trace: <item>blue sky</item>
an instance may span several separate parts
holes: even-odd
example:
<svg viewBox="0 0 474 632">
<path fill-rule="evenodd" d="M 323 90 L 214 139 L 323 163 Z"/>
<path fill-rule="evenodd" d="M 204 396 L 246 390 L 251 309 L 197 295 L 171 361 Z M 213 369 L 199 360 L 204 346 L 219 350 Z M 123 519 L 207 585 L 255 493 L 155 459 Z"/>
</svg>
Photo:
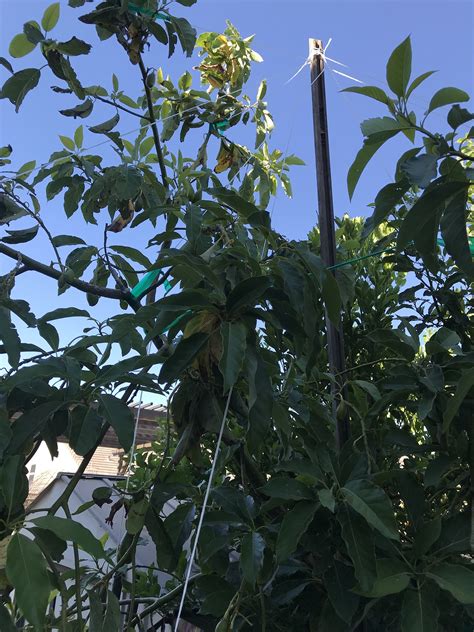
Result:
<svg viewBox="0 0 474 632">
<path fill-rule="evenodd" d="M 418 113 L 423 112 L 432 93 L 443 86 L 456 86 L 471 93 L 473 81 L 473 2 L 463 0 L 436 0 L 358 1 L 200 0 L 191 10 L 176 6 L 176 13 L 185 15 L 200 31 L 222 31 L 228 18 L 245 36 L 255 33 L 254 48 L 264 57 L 264 62 L 256 65 L 247 92 L 254 97 L 260 79 L 267 77 L 269 88 L 266 96 L 277 126 L 270 144 L 304 158 L 307 167 L 294 167 L 292 177 L 294 196 L 290 201 L 280 192 L 272 211 L 275 228 L 291 238 L 304 238 L 316 220 L 316 192 L 309 71 L 305 69 L 291 83 L 286 82 L 303 63 L 308 53 L 308 38 L 333 39 L 328 54 L 349 67 L 342 70 L 368 84 L 384 85 L 386 60 L 394 47 L 411 33 L 414 54 L 413 77 L 427 70 L 439 71 L 414 94 L 413 107 Z M 329 71 L 326 76 L 335 214 L 367 215 L 376 192 L 393 177 L 396 158 L 409 147 L 407 139 L 393 142 L 382 150 L 363 176 L 352 202 L 347 198 L 346 173 L 362 142 L 359 122 L 372 116 L 384 115 L 383 106 L 357 95 L 339 93 L 340 89 L 353 83 Z M 14 148 L 14 165 L 18 166 L 29 160 L 46 161 L 51 152 L 60 148 L 59 133 L 71 136 L 78 123 L 60 116 L 58 110 L 74 104 L 75 98 L 52 93 L 48 87 L 57 82 L 46 69 L 39 88 L 28 95 L 18 115 L 7 100 L 0 100 L 0 145 L 10 143 Z M 112 71 L 118 75 L 121 86 L 131 96 L 138 96 L 140 84 L 135 69 L 130 66 L 121 48 L 111 41 L 100 45 L 91 28 L 76 22 L 84 9 L 71 9 L 61 0 L 61 20 L 52 35 L 66 39 L 74 33 L 94 44 L 92 55 L 73 61 L 84 84 L 101 83 L 110 89 Z M 49 1 L 0 0 L 1 55 L 6 56 L 9 42 L 27 20 L 39 20 Z M 57 306 L 71 304 L 71 296 L 82 306 L 80 294 L 73 290 L 58 298 L 54 282 L 35 275 L 25 275 L 17 281 L 19 293 L 27 294 L 35 311 L 40 314 Z M 79 217 L 67 222 L 59 198 L 43 206 L 43 217 L 54 234 L 83 234 L 83 224 Z M 175 79 L 196 63 L 177 54 L 168 62 L 163 48 L 154 45 L 145 60 L 149 66 L 163 65 Z M 25 252 L 48 262 L 51 255 L 46 242 L 36 241 L 22 246 Z M 43 63 L 36 52 L 14 62 L 15 70 Z M 446 111 L 438 110 L 428 119 L 436 132 L 445 129 Z M 82 121 L 86 126 L 96 124 L 111 116 L 105 110 L 97 109 L 93 116 Z M 91 243 L 100 243 L 103 229 L 88 228 L 85 237 Z M 122 131 L 137 128 L 136 119 L 122 118 Z M 123 232 L 114 240 L 123 244 L 135 239 L 135 234 Z M 106 299 L 99 304 L 98 317 L 107 315 L 107 303 Z M 234 127 L 228 135 L 240 142 L 245 137 Z M 98 142 L 99 137 L 86 133 L 84 146 Z M 0 259 L 0 275 L 10 269 L 10 263 Z M 7 71 L 0 68 L 2 82 L 8 77 Z"/>
</svg>

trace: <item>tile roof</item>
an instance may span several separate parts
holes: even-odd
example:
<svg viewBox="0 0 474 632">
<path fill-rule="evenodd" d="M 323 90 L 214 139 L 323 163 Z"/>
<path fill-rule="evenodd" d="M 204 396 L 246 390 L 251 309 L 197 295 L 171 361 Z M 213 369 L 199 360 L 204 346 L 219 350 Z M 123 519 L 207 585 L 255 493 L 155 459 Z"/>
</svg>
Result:
<svg viewBox="0 0 474 632">
<path fill-rule="evenodd" d="M 85 475 L 112 476 L 125 475 L 126 465 L 124 458 L 124 452 L 119 443 L 115 431 L 110 427 L 101 445 L 96 450 L 85 471 Z M 166 418 L 166 407 L 160 405 L 144 404 L 140 409 L 140 413 L 136 439 L 136 447 L 149 444 L 156 438 L 159 422 Z M 30 485 L 28 497 L 25 503 L 28 508 L 46 488 L 59 476 L 59 472 L 55 469 L 53 460 L 52 468 L 36 476 Z M 79 466 L 83 458 L 75 453 L 67 444 L 64 448 L 70 453 L 74 462 Z M 136 420 L 139 407 L 135 403 L 129 406 Z M 67 437 L 58 437 L 58 441 L 62 443 L 68 443 Z"/>
</svg>

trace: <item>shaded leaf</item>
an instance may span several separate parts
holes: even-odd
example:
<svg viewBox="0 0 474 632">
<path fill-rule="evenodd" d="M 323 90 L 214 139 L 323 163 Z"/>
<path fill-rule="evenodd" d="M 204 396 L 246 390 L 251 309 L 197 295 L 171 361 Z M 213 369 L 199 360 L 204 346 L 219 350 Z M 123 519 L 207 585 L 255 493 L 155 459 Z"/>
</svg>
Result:
<svg viewBox="0 0 474 632">
<path fill-rule="evenodd" d="M 190 367 L 191 363 L 197 355 L 207 343 L 209 339 L 209 334 L 203 333 L 196 333 L 184 339 L 179 342 L 172 355 L 164 362 L 159 375 L 160 382 L 171 383 L 175 381 L 181 374 L 185 370 Z"/>
<path fill-rule="evenodd" d="M 443 418 L 443 431 L 446 432 L 448 431 L 452 421 L 457 413 L 461 405 L 471 390 L 474 386 L 474 367 L 463 372 L 459 380 L 458 379 L 456 390 L 454 396 L 449 399 Z"/>
<path fill-rule="evenodd" d="M 474 571 L 467 567 L 460 564 L 441 563 L 435 566 L 430 567 L 426 575 L 436 582 L 443 590 L 449 591 L 456 600 L 464 604 L 474 604 Z"/>
<path fill-rule="evenodd" d="M 356 514 L 345 507 L 339 512 L 337 517 L 341 526 L 342 536 L 346 545 L 347 551 L 354 565 L 354 571 L 360 587 L 362 591 L 370 591 L 376 578 L 376 565 L 373 535 L 367 528 L 367 523 Z"/>
<path fill-rule="evenodd" d="M 15 598 L 18 606 L 29 622 L 38 630 L 43 630 L 51 586 L 45 560 L 38 545 L 20 533 L 15 533 L 8 545 L 6 567 L 6 573 L 9 580 L 15 589 Z"/>
<path fill-rule="evenodd" d="M 399 534 L 395 520 L 393 508 L 389 499 L 383 490 L 367 480 L 351 480 L 341 490 L 347 503 L 358 513 L 364 517 L 371 526 L 378 530 L 381 534 L 390 539 L 399 540 Z"/>
<path fill-rule="evenodd" d="M 439 613 L 434 592 L 429 585 L 425 584 L 422 587 L 418 586 L 418 590 L 414 590 L 410 589 L 405 592 L 403 600 L 401 614 L 402 632 L 433 632 L 438 630 L 438 619 Z"/>
<path fill-rule="evenodd" d="M 411 157 L 401 165 L 401 171 L 406 174 L 410 182 L 422 188 L 426 188 L 437 175 L 437 157 L 430 154 L 421 154 L 423 155 Z"/>
<path fill-rule="evenodd" d="M 312 521 L 317 508 L 317 503 L 308 501 L 300 501 L 289 511 L 285 515 L 282 521 L 277 540 L 276 549 L 276 553 L 278 562 L 284 561 L 295 551 L 302 536 L 306 531 Z"/>
<path fill-rule="evenodd" d="M 370 144 L 364 143 L 363 147 L 359 151 L 355 159 L 349 169 L 347 177 L 347 186 L 350 200 L 352 197 L 358 182 L 367 164 L 381 146 L 384 144 L 385 140 L 379 142 Z"/>
<path fill-rule="evenodd" d="M 219 369 L 224 379 L 224 393 L 234 386 L 239 376 L 243 363 L 245 355 L 247 330 L 244 324 L 240 322 L 230 322 L 224 321 L 220 327 L 220 332 L 223 344 L 223 349 L 222 356 L 219 362 Z"/>
<path fill-rule="evenodd" d="M 59 538 L 65 541 L 70 541 L 76 544 L 96 559 L 100 559 L 104 557 L 104 551 L 101 542 L 85 527 L 80 523 L 73 520 L 50 515 L 37 518 L 32 521 L 37 527 L 51 531 Z"/>
<path fill-rule="evenodd" d="M 307 485 L 306 485 L 296 479 L 282 476 L 280 477 L 272 477 L 261 489 L 262 493 L 270 497 L 288 500 L 294 500 L 311 499 L 312 495 L 310 490 Z"/>
<path fill-rule="evenodd" d="M 391 89 L 397 96 L 402 97 L 406 94 L 408 83 L 410 79 L 412 62 L 412 53 L 410 37 L 407 37 L 392 53 L 387 63 L 386 72 L 387 83 Z"/>
<path fill-rule="evenodd" d="M 38 84 L 41 74 L 39 70 L 34 68 L 28 68 L 13 74 L 4 84 L 0 92 L 0 99 L 6 98 L 10 100 L 11 103 L 15 105 L 15 110 L 17 113 L 27 93 L 31 90 Z"/>
<path fill-rule="evenodd" d="M 468 239 L 467 228 L 466 223 L 468 210 L 467 189 L 463 189 L 451 198 L 446 207 L 442 216 L 440 225 L 446 251 L 450 254 L 457 266 L 467 274 L 470 275 L 474 273 L 474 267 Z"/>
<path fill-rule="evenodd" d="M 377 576 L 371 590 L 362 593 L 366 597 L 378 599 L 391 594 L 395 594 L 401 592 L 407 588 L 410 582 L 411 573 L 410 569 L 402 560 L 386 558 L 377 560 Z"/>
<path fill-rule="evenodd" d="M 254 586 L 257 579 L 257 576 L 263 564 L 263 558 L 265 547 L 265 542 L 262 536 L 257 532 L 252 532 L 244 536 L 242 540 L 240 562 L 241 567 L 244 579 L 252 586 Z"/>
<path fill-rule="evenodd" d="M 230 293 L 227 299 L 226 308 L 229 314 L 234 314 L 239 310 L 245 307 L 254 307 L 255 305 L 265 292 L 270 286 L 271 282 L 269 278 L 265 276 L 258 276 L 254 277 L 251 277 L 240 282 L 236 286 Z"/>
<path fill-rule="evenodd" d="M 470 97 L 465 91 L 452 87 L 447 87 L 439 90 L 432 96 L 426 115 L 436 109 L 452 103 L 458 103 L 468 101 Z"/>
<path fill-rule="evenodd" d="M 115 431 L 117 435 L 120 444 L 125 451 L 129 451 L 133 442 L 134 426 L 134 421 L 132 413 L 129 407 L 122 400 L 117 398 L 112 395 L 103 394 L 99 396 L 100 406 L 99 411 L 105 418 Z"/>
</svg>

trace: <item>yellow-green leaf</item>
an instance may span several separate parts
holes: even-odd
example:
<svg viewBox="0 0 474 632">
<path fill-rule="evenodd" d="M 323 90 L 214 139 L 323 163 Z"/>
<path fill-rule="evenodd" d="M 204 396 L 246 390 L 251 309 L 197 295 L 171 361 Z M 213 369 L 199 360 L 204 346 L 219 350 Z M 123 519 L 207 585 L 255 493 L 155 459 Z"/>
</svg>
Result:
<svg viewBox="0 0 474 632">
<path fill-rule="evenodd" d="M 61 3 L 57 2 L 50 5 L 45 11 L 42 18 L 41 23 L 43 29 L 47 32 L 51 31 L 56 25 L 59 19 L 60 13 L 60 4 Z"/>
</svg>

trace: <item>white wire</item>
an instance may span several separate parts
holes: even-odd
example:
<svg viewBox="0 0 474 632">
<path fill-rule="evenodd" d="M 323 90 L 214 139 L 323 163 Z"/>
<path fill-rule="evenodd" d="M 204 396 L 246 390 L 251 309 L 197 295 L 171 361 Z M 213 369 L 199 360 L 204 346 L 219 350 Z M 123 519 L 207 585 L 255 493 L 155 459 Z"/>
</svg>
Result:
<svg viewBox="0 0 474 632">
<path fill-rule="evenodd" d="M 179 117 L 188 112 L 193 110 L 197 107 L 211 103 L 216 103 L 211 100 L 207 100 L 203 99 L 200 103 L 196 103 L 192 106 L 184 110 L 157 120 L 156 123 L 162 123 L 175 117 Z M 92 150 L 104 145 L 109 145 L 114 144 L 114 141 L 108 139 L 88 147 L 79 149 L 77 152 L 70 152 L 73 154 L 81 155 Z M 149 122 L 139 127 L 119 135 L 122 137 L 128 136 L 139 131 L 149 129 L 154 123 L 150 121 Z M 27 172 L 27 176 L 38 171 L 55 163 L 57 159 L 53 160 L 50 160 Z M 241 93 L 243 89 L 238 89 L 228 93 L 228 96 Z M 3 173 L 10 173 L 10 171 L 3 171 Z"/>
<path fill-rule="evenodd" d="M 137 407 L 137 411 L 135 419 L 134 433 L 133 435 L 132 444 L 129 453 L 129 460 L 126 477 L 125 494 L 128 493 L 132 467 L 136 452 L 136 445 L 137 439 L 138 429 L 143 401 L 143 391 L 141 388 L 140 392 L 139 401 Z M 151 341 L 146 348 L 146 355 L 149 355 L 151 348 Z M 118 554 L 119 549 L 121 543 L 119 538 L 116 551 L 116 557 Z M 125 511 L 122 522 L 122 530 L 125 523 L 126 517 Z"/>
<path fill-rule="evenodd" d="M 178 631 L 181 616 L 184 605 L 190 577 L 196 553 L 204 518 L 210 493 L 217 462 L 224 429 L 229 407 L 233 386 L 229 391 L 220 429 L 210 473 L 200 516 L 197 528 L 191 555 L 188 564 L 184 585 L 179 607 L 174 629 L 174 632 Z"/>
</svg>

